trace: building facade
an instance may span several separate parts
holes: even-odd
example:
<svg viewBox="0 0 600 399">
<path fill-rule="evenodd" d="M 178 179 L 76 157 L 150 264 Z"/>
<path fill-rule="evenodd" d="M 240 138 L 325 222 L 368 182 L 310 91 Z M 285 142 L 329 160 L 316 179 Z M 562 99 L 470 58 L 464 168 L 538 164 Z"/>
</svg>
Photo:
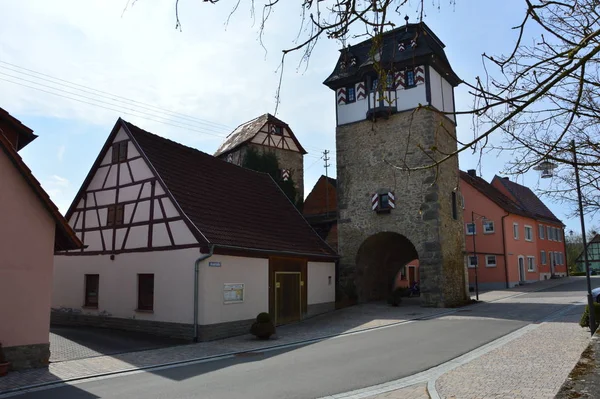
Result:
<svg viewBox="0 0 600 399">
<path fill-rule="evenodd" d="M 242 168 L 209 155 L 155 135 L 119 119 L 66 215 L 77 234 L 87 246 L 84 250 L 64 252 L 56 256 L 52 318 L 54 323 L 86 325 L 143 331 L 186 339 L 207 340 L 245 333 L 258 313 L 268 311 L 279 325 L 333 309 L 335 298 L 335 253 L 310 227 L 269 175 Z"/>
<path fill-rule="evenodd" d="M 17 152 L 23 148 L 36 138 L 32 131 L 2 109 L 0 109 L 0 326 L 0 338 L 6 358 L 13 370 L 46 366 L 49 360 L 49 331 L 53 268 L 53 255 L 55 250 L 73 249 L 82 247 L 81 243 Z"/>
<path fill-rule="evenodd" d="M 465 223 L 465 239 L 469 272 L 469 286 L 472 291 L 476 284 L 480 290 L 508 288 L 523 284 L 567 275 L 563 225 L 530 189 L 504 178 L 496 177 L 489 183 L 477 176 L 475 170 L 461 173 L 461 190 L 465 197 L 464 219 Z"/>
<path fill-rule="evenodd" d="M 587 247 L 588 253 L 587 252 L 590 271 L 592 271 L 596 274 L 600 274 L 600 234 L 596 234 L 588 243 Z M 585 273 L 585 262 L 583 250 L 580 255 L 577 257 L 576 262 L 577 271 Z"/>
<path fill-rule="evenodd" d="M 398 272 L 414 259 L 419 258 L 422 302 L 426 306 L 453 306 L 467 301 L 462 212 L 458 211 L 457 200 L 460 196 L 457 157 L 448 160 L 442 168 L 430 168 L 409 173 L 390 164 L 415 168 L 427 165 L 456 149 L 456 131 L 453 88 L 461 81 L 452 70 L 443 49 L 444 45 L 424 23 L 405 25 L 384 33 L 378 48 L 372 39 L 343 49 L 334 70 L 324 83 L 335 92 L 336 110 L 336 135 L 337 179 L 339 271 L 341 286 L 352 286 L 361 301 L 385 299 L 394 286 Z"/>
</svg>

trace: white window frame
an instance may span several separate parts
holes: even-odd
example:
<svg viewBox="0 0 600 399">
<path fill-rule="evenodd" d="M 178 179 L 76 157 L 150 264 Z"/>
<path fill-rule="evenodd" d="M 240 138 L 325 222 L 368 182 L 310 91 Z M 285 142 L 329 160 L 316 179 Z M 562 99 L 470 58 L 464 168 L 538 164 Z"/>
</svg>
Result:
<svg viewBox="0 0 600 399">
<path fill-rule="evenodd" d="M 466 235 L 476 235 L 476 223 L 471 223 L 469 222 L 465 224 L 465 229 Z M 469 232 L 469 226 L 471 226 L 473 227 L 473 231 L 471 232 Z"/>
<path fill-rule="evenodd" d="M 528 225 L 524 225 L 524 238 L 525 240 L 530 242 L 533 241 L 533 231 L 532 226 Z M 529 239 L 527 233 L 529 230 Z"/>
<path fill-rule="evenodd" d="M 513 223 L 513 236 L 515 240 L 518 240 L 519 238 L 519 224 L 517 223 Z"/>
<path fill-rule="evenodd" d="M 540 241 L 545 239 L 545 226 L 540 224 L 539 226 L 538 224 L 538 233 Z"/>
<path fill-rule="evenodd" d="M 562 229 L 558 228 L 556 228 L 556 237 L 558 242 L 562 242 Z"/>
<path fill-rule="evenodd" d="M 472 258 L 475 258 L 478 264 L 478 256 L 476 255 L 468 255 L 467 258 L 467 264 L 468 268 L 476 268 L 477 266 L 477 264 L 472 264 L 471 262 Z"/>
<path fill-rule="evenodd" d="M 497 265 L 497 259 L 496 255 L 485 255 L 486 263 L 486 267 L 496 267 Z M 493 259 L 493 263 L 491 263 L 489 262 L 492 257 Z"/>
<path fill-rule="evenodd" d="M 527 256 L 527 271 L 530 272 L 535 272 L 535 257 L 533 256 Z"/>
<path fill-rule="evenodd" d="M 485 220 L 482 222 L 483 234 L 491 234 L 495 233 L 495 226 L 494 221 L 490 220 Z M 487 224 L 491 226 L 491 230 L 488 231 L 486 227 L 486 223 Z"/>
<path fill-rule="evenodd" d="M 552 236 L 552 227 L 550 226 L 546 226 L 547 232 L 547 236 L 549 241 L 553 241 Z"/>
<path fill-rule="evenodd" d="M 546 252 L 543 250 L 541 250 L 540 255 L 540 264 L 545 265 L 547 264 L 547 259 Z"/>
</svg>

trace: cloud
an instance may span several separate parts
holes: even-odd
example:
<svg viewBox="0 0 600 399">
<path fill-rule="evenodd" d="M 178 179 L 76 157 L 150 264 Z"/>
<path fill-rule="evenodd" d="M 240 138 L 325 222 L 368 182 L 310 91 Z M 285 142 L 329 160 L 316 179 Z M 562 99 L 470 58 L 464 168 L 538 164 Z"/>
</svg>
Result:
<svg viewBox="0 0 600 399">
<path fill-rule="evenodd" d="M 63 160 L 66 148 L 66 146 L 64 145 L 60 145 L 58 149 L 57 156 L 57 157 L 59 161 L 60 162 L 64 161 Z"/>
</svg>

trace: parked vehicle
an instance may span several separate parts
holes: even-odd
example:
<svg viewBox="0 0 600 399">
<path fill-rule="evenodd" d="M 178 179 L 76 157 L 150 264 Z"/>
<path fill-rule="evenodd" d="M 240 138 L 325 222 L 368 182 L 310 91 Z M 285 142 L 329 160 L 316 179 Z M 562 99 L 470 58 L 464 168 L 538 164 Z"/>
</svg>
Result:
<svg viewBox="0 0 600 399">
<path fill-rule="evenodd" d="M 592 296 L 597 303 L 600 303 L 600 287 L 597 287 L 591 291 L 592 295 Z"/>
</svg>

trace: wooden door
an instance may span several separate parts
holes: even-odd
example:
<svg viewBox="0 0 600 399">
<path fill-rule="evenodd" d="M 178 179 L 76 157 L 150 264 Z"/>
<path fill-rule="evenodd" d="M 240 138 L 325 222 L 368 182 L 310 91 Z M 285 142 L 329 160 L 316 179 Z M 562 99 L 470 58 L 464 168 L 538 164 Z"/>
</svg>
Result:
<svg viewBox="0 0 600 399">
<path fill-rule="evenodd" d="M 302 311 L 302 289 L 303 283 L 300 272 L 275 272 L 275 321 L 276 325 L 284 324 L 300 320 Z"/>
<path fill-rule="evenodd" d="M 408 274 L 409 286 L 410 288 L 415 280 L 415 267 L 411 266 L 409 266 L 408 269 L 409 273 Z"/>
</svg>

